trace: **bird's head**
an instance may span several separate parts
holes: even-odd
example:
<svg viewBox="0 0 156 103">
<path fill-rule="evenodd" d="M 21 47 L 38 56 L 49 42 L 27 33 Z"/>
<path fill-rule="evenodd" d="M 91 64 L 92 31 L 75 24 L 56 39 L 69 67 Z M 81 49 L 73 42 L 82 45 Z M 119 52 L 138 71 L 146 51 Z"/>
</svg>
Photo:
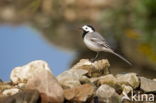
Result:
<svg viewBox="0 0 156 103">
<path fill-rule="evenodd" d="M 91 32 L 95 32 L 95 30 L 93 26 L 89 25 L 85 25 L 80 28 L 86 33 Z"/>
</svg>

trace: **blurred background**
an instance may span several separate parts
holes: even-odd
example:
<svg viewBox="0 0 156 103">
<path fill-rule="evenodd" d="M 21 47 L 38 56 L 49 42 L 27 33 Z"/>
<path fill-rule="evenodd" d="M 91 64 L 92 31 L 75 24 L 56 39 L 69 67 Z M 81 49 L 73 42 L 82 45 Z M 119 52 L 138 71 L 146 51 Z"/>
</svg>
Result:
<svg viewBox="0 0 156 103">
<path fill-rule="evenodd" d="M 81 32 L 77 28 L 85 24 L 91 24 L 104 36 L 115 51 L 123 56 L 132 62 L 133 66 L 130 66 L 123 61 L 119 59 L 119 58 L 108 53 L 101 53 L 99 59 L 103 58 L 107 58 L 111 65 L 111 71 L 113 74 L 131 72 L 135 72 L 139 74 L 150 78 L 154 78 L 156 73 L 156 0 L 0 0 L 0 78 L 4 80 L 9 80 L 9 76 L 11 71 L 14 67 L 23 65 L 29 62 L 34 60 L 41 59 L 47 61 L 53 72 L 56 76 L 67 69 L 68 69 L 74 64 L 83 58 L 91 58 L 95 56 L 95 53 L 87 49 L 83 43 Z"/>
</svg>

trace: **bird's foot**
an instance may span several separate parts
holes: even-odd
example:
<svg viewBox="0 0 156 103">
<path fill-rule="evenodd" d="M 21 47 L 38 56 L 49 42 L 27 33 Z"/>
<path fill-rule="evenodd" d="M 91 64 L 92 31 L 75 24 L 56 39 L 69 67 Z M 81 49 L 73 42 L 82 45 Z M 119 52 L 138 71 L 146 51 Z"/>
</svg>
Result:
<svg viewBox="0 0 156 103">
<path fill-rule="evenodd" d="M 93 58 L 89 60 L 93 63 L 94 62 L 95 62 L 96 59 Z"/>
</svg>

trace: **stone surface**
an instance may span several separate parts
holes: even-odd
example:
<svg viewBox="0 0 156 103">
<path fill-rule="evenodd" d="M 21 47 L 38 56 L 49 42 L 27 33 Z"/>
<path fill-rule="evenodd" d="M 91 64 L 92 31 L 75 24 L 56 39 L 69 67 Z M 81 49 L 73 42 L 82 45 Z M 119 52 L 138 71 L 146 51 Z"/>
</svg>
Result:
<svg viewBox="0 0 156 103">
<path fill-rule="evenodd" d="M 96 96 L 100 97 L 109 98 L 112 96 L 113 96 L 114 92 L 115 94 L 115 89 L 107 85 L 102 85 L 97 89 L 96 94 Z"/>
<path fill-rule="evenodd" d="M 102 85 L 97 89 L 97 90 L 95 94 L 98 98 L 99 99 L 99 103 L 120 103 L 119 95 L 116 93 L 115 89 L 111 87 L 108 85 L 104 85 L 106 84 Z"/>
<path fill-rule="evenodd" d="M 144 77 L 140 77 L 141 84 L 140 87 L 143 91 L 148 92 L 156 92 L 156 81 L 150 80 L 152 79 L 148 79 Z"/>
<path fill-rule="evenodd" d="M 100 85 L 105 84 L 113 86 L 117 85 L 117 79 L 111 74 L 110 74 L 103 76 L 99 77 L 98 82 L 97 84 Z"/>
<path fill-rule="evenodd" d="M 5 89 L 9 89 L 13 87 L 13 85 L 12 87 L 10 83 L 2 82 L 0 82 L 0 92 L 4 91 Z"/>
<path fill-rule="evenodd" d="M 133 92 L 133 88 L 130 86 L 128 86 L 124 84 L 122 86 L 122 99 L 121 99 L 123 103 L 129 103 L 130 99 L 128 96 L 129 93 L 132 92 Z"/>
<path fill-rule="evenodd" d="M 63 87 L 64 88 L 73 88 L 73 87 L 81 85 L 80 84 L 80 78 L 88 72 L 88 71 L 81 69 L 72 69 L 68 70 L 64 72 L 57 76 L 57 79 L 59 82 Z"/>
<path fill-rule="evenodd" d="M 97 77 L 92 77 L 94 78 L 90 78 L 90 82 L 94 84 L 97 84 L 97 81 L 100 79 Z"/>
<path fill-rule="evenodd" d="M 129 73 L 125 74 L 117 74 L 116 76 L 118 81 L 118 85 L 119 83 L 122 87 L 122 84 L 130 85 L 131 87 L 136 88 L 139 86 L 139 79 L 136 73 Z"/>
<path fill-rule="evenodd" d="M 47 63 L 46 62 L 41 60 L 36 60 L 38 61 L 34 61 L 30 63 L 23 66 L 14 68 L 11 72 L 10 78 L 13 83 L 15 84 L 22 83 L 26 83 L 27 82 L 30 77 L 31 79 L 31 75 L 32 76 L 34 72 L 41 70 L 39 69 L 44 69 L 48 71 L 50 71 L 50 68 L 49 68 Z"/>
<path fill-rule="evenodd" d="M 20 89 L 16 88 L 12 88 L 10 89 L 6 89 L 1 93 L 5 96 L 13 95 L 20 92 Z"/>
<path fill-rule="evenodd" d="M 80 83 L 83 84 L 91 83 L 89 78 L 86 76 L 82 76 L 80 79 Z"/>
<path fill-rule="evenodd" d="M 124 85 L 123 83 L 122 88 L 122 95 L 123 93 L 123 92 L 127 94 L 131 92 L 132 90 L 133 92 L 133 88 L 130 86 Z"/>
<path fill-rule="evenodd" d="M 33 73 L 33 77 L 32 75 L 31 78 L 30 77 L 26 85 L 27 90 L 28 89 L 34 89 L 38 90 L 41 96 L 41 99 L 42 103 L 62 103 L 64 101 L 63 90 L 62 88 L 55 77 L 47 70 L 43 68 L 39 68 L 41 69 Z"/>
<path fill-rule="evenodd" d="M 25 83 L 18 83 L 20 84 L 16 85 L 16 87 L 21 88 L 25 88 Z"/>
<path fill-rule="evenodd" d="M 104 59 L 93 62 L 93 63 L 87 59 L 81 59 L 77 64 L 72 67 L 72 69 L 83 69 L 88 71 L 87 75 L 91 77 L 97 77 L 103 75 L 109 74 L 109 70 L 108 69 L 110 65 L 108 61 L 109 60 Z"/>
<path fill-rule="evenodd" d="M 85 85 L 78 86 L 74 88 L 66 89 L 65 88 L 64 93 L 65 99 L 74 103 L 80 103 L 84 102 L 93 95 L 95 89 L 93 85 L 87 84 L 83 84 Z"/>
<path fill-rule="evenodd" d="M 0 97 L 0 103 L 38 103 L 39 101 L 39 95 L 38 91 L 34 90 L 25 90 L 12 96 L 2 97 Z"/>
</svg>

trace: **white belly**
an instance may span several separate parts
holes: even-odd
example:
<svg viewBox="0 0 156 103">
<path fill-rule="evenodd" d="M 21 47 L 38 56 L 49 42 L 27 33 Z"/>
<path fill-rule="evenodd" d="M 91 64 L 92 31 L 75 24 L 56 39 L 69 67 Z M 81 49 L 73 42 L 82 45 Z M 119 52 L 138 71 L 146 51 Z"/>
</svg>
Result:
<svg viewBox="0 0 156 103">
<path fill-rule="evenodd" d="M 84 38 L 84 42 L 89 49 L 93 51 L 102 51 L 102 48 L 99 48 L 94 42 L 87 39 L 86 38 L 85 36 Z"/>
</svg>

